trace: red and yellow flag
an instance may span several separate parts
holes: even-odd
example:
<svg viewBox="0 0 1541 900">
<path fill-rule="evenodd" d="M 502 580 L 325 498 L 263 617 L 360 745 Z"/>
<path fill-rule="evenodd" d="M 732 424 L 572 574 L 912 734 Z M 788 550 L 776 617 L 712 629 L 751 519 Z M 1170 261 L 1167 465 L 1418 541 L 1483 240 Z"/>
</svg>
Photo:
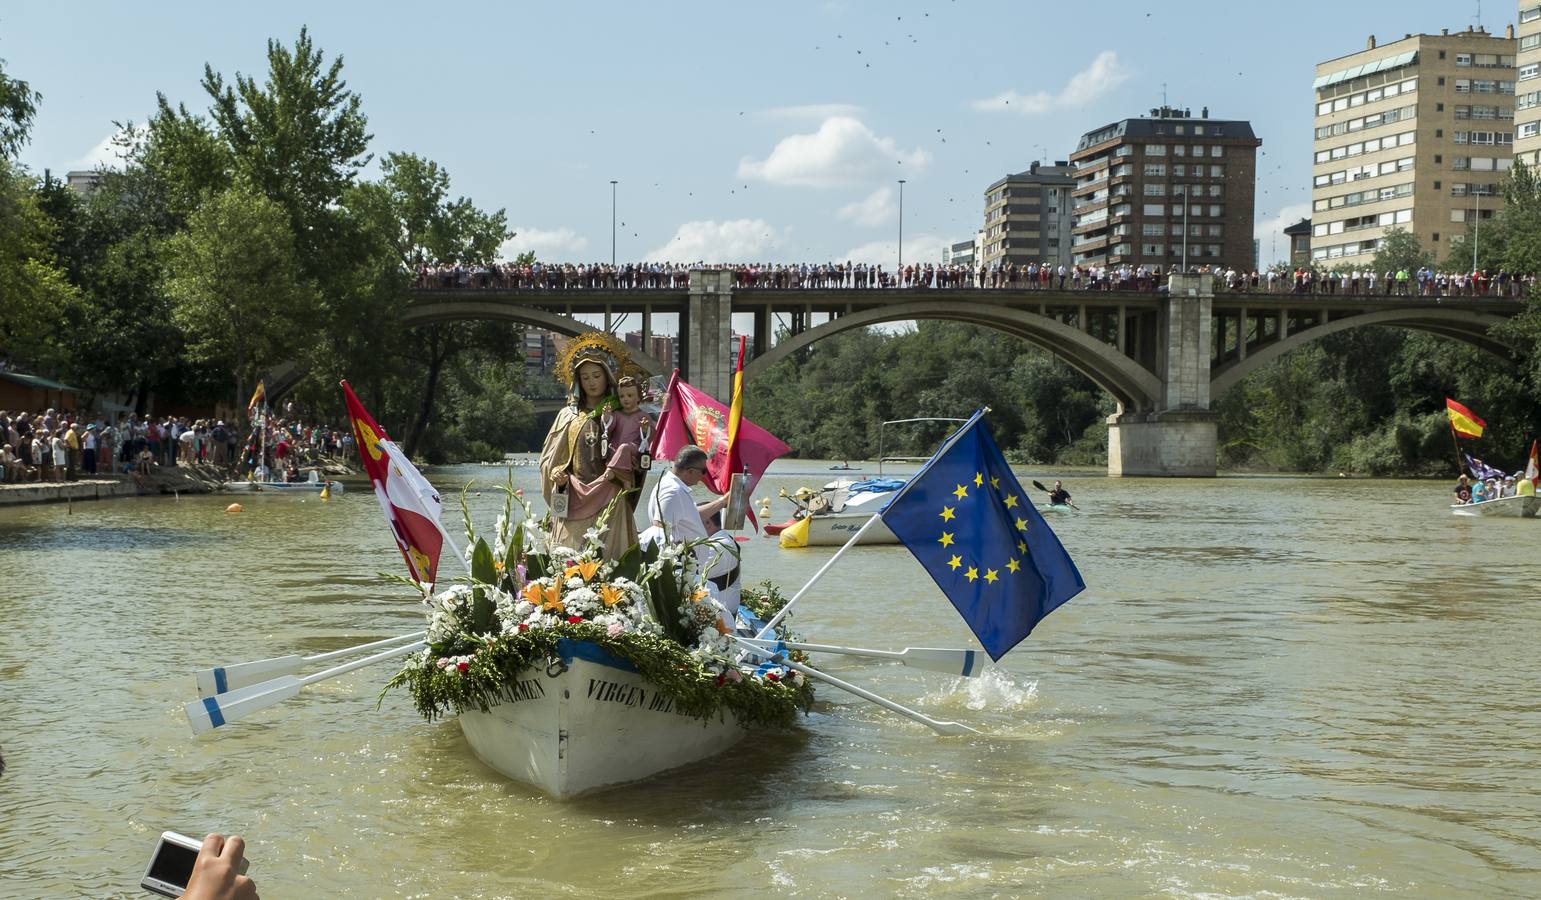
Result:
<svg viewBox="0 0 1541 900">
<path fill-rule="evenodd" d="M 360 459 L 368 475 L 396 542 L 413 578 L 421 584 L 435 583 L 438 562 L 444 540 L 440 518 L 442 511 L 442 498 L 362 406 L 345 379 L 341 383 Z"/>
<path fill-rule="evenodd" d="M 1478 417 L 1463 405 L 1447 397 L 1447 411 L 1452 430 L 1459 436 L 1470 438 L 1480 438 L 1485 430 L 1485 421 Z"/>
<path fill-rule="evenodd" d="M 265 385 L 263 380 L 259 379 L 256 385 L 254 392 L 248 405 L 248 410 L 249 416 L 253 415 L 255 412 L 265 400 Z"/>
</svg>

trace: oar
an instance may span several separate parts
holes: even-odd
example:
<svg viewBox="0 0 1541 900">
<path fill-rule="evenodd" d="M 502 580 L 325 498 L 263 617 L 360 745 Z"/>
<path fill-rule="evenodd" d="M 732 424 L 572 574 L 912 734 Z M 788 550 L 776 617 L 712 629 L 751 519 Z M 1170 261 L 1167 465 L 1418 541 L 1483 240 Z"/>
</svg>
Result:
<svg viewBox="0 0 1541 900">
<path fill-rule="evenodd" d="M 793 642 L 780 642 L 786 649 L 893 660 L 909 666 L 965 677 L 977 677 L 982 675 L 981 654 L 973 650 L 934 648 L 906 648 L 900 651 L 866 649 L 852 647 Z M 745 639 L 750 643 L 772 651 L 778 643 L 773 640 Z"/>
<path fill-rule="evenodd" d="M 200 670 L 195 675 L 199 698 L 205 698 L 220 695 L 282 675 L 294 674 L 306 667 L 357 653 L 424 637 L 425 632 L 417 632 L 307 657 L 291 655 Z"/>
<path fill-rule="evenodd" d="M 1052 493 L 1052 491 L 1040 482 L 1036 480 L 1032 480 L 1032 484 L 1039 489 L 1048 493 Z M 1067 505 L 1079 512 L 1079 508 L 1072 502 L 1067 501 L 1066 505 Z"/>
<path fill-rule="evenodd" d="M 426 646 L 425 642 L 420 641 L 394 648 L 302 678 L 287 675 L 213 697 L 207 697 L 185 705 L 185 712 L 195 736 L 225 725 L 294 697 L 305 687 L 390 658 L 413 652 Z"/>
<path fill-rule="evenodd" d="M 741 648 L 752 656 L 769 657 L 778 665 L 782 665 L 815 679 L 832 685 L 927 726 L 941 734 L 950 736 L 981 733 L 960 723 L 935 719 L 852 684 L 790 660 L 780 655 L 772 655 L 764 649 L 741 638 L 736 638 Z"/>
</svg>

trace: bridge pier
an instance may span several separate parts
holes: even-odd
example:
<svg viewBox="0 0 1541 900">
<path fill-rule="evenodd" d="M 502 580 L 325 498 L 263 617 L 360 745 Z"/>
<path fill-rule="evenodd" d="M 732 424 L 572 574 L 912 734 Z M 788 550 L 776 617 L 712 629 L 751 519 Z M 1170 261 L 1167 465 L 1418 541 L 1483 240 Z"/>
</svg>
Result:
<svg viewBox="0 0 1541 900">
<path fill-rule="evenodd" d="M 684 378 L 693 386 L 726 403 L 731 400 L 732 375 L 736 360 L 736 347 L 730 347 L 732 332 L 732 302 L 733 272 L 729 270 L 698 270 L 689 272 L 689 293 L 680 330 L 684 338 L 680 366 Z"/>
<path fill-rule="evenodd" d="M 1109 418 L 1108 470 L 1111 476 L 1214 477 L 1217 472 L 1217 432 L 1214 412 L 1210 411 L 1210 344 L 1213 332 L 1213 282 L 1208 276 L 1172 275 L 1169 281 L 1169 292 L 1157 324 L 1157 373 L 1162 379 L 1161 407 L 1153 410 L 1125 410 Z"/>
</svg>

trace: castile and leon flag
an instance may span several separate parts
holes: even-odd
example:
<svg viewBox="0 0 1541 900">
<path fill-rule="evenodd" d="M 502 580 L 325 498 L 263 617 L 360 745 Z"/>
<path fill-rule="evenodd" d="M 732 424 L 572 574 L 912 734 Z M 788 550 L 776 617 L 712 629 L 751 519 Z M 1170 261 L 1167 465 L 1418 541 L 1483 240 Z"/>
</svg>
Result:
<svg viewBox="0 0 1541 900">
<path fill-rule="evenodd" d="M 714 398 L 680 379 L 678 370 L 674 371 L 662 401 L 658 426 L 652 441 L 652 456 L 662 460 L 671 459 L 683 447 L 693 444 L 709 454 L 708 469 L 702 484 L 718 495 L 728 492 L 732 475 L 739 470 L 746 473 L 746 490 L 751 492 L 773 460 L 791 451 L 789 446 L 742 415 L 742 368 L 735 378 L 735 407 L 732 411 Z M 737 428 L 729 428 L 736 419 Z"/>
<path fill-rule="evenodd" d="M 435 584 L 438 563 L 444 540 L 441 524 L 442 498 L 362 406 L 345 379 L 341 384 L 359 455 L 395 539 L 413 579 L 424 585 Z"/>
</svg>

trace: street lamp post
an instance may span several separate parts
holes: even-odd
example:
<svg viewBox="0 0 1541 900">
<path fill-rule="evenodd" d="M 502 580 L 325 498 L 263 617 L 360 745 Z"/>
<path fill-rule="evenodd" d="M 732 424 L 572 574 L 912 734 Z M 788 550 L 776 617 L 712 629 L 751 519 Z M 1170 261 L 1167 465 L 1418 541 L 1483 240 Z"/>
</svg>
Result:
<svg viewBox="0 0 1541 900">
<path fill-rule="evenodd" d="M 898 265 L 895 273 L 894 273 L 897 284 L 902 277 L 903 223 L 903 198 L 905 179 L 898 179 L 899 188 L 899 216 L 898 239 Z"/>
<path fill-rule="evenodd" d="M 615 267 L 616 261 L 616 192 L 617 180 L 611 180 L 612 190 L 612 271 Z"/>
</svg>

